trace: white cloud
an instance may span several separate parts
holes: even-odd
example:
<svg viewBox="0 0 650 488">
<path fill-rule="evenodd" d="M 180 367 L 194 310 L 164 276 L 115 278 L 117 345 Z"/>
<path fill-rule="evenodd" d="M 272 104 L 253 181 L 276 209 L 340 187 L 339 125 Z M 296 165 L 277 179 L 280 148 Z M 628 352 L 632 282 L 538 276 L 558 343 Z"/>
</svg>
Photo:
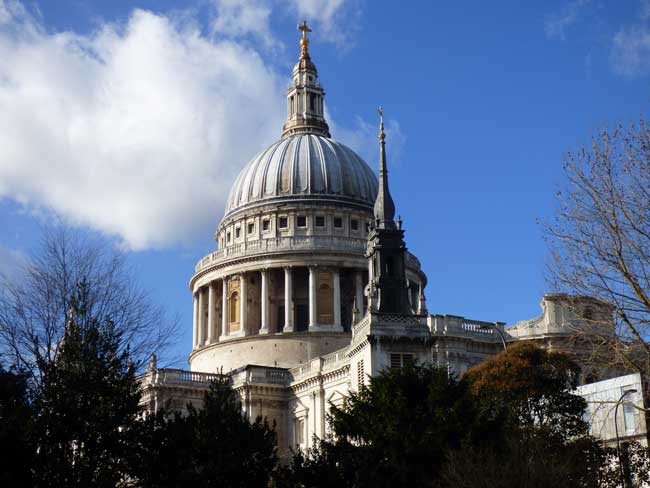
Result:
<svg viewBox="0 0 650 488">
<path fill-rule="evenodd" d="M 326 115 L 333 138 L 344 143 L 357 152 L 369 165 L 375 172 L 378 170 L 379 148 L 378 136 L 379 132 L 379 117 L 371 123 L 359 116 L 355 116 L 355 123 L 353 127 L 342 127 L 333 122 L 326 109 Z M 399 122 L 393 118 L 387 117 L 385 121 L 386 144 L 387 158 L 389 166 L 402 164 L 401 154 L 406 141 L 406 136 L 402 131 Z"/>
<path fill-rule="evenodd" d="M 216 11 L 216 15 L 212 22 L 212 28 L 217 33 L 232 37 L 241 37 L 251 35 L 263 41 L 267 47 L 272 48 L 279 45 L 278 41 L 273 37 L 270 27 L 271 3 L 267 0 L 213 0 L 213 4 Z"/>
<path fill-rule="evenodd" d="M 335 43 L 341 48 L 348 47 L 351 39 L 351 33 L 355 32 L 358 24 L 355 22 L 361 12 L 354 1 L 344 0 L 288 0 L 290 5 L 300 20 L 306 20 L 309 22 L 317 22 L 319 27 L 317 34 L 318 38 Z"/>
<path fill-rule="evenodd" d="M 618 73 L 625 76 L 633 76 L 642 75 L 650 73 L 650 27 L 646 25 L 637 25 L 621 29 L 613 38 L 613 46 L 611 59 L 614 70 Z"/>
<path fill-rule="evenodd" d="M 207 39 L 195 26 L 179 23 L 165 16 L 139 10 L 134 11 L 125 26 L 107 24 L 91 35 L 83 36 L 69 32 L 50 34 L 16 2 L 0 1 L 0 197 L 10 198 L 36 209 L 49 209 L 77 223 L 120 237 L 133 250 L 185 242 L 200 232 L 212 232 L 234 175 L 251 155 L 278 136 L 284 112 L 283 87 L 274 71 L 265 65 L 256 51 L 231 41 Z"/>
<path fill-rule="evenodd" d="M 548 38 L 556 38 L 562 40 L 566 39 L 566 30 L 577 22 L 582 8 L 589 4 L 591 0 L 573 0 L 558 12 L 547 16 L 544 25 L 544 29 Z"/>
<path fill-rule="evenodd" d="M 271 33 L 271 17 L 278 12 L 319 22 L 319 39 L 340 40 L 338 25 L 351 0 L 242 0 L 212 0 L 214 17 L 207 20 L 212 28 L 206 35 L 196 18 L 186 12 L 164 15 L 136 9 L 124 24 L 106 23 L 87 36 L 71 32 L 51 32 L 17 0 L 0 0 L 0 197 L 15 200 L 37 215 L 53 213 L 75 225 L 86 226 L 118 238 L 126 247 L 136 250 L 184 243 L 215 228 L 234 177 L 251 156 L 279 137 L 285 113 L 284 82 L 289 73 L 278 73 L 259 50 L 282 46 Z M 352 146 L 367 147 L 367 128 L 360 121 L 353 130 L 341 129 Z"/>
</svg>

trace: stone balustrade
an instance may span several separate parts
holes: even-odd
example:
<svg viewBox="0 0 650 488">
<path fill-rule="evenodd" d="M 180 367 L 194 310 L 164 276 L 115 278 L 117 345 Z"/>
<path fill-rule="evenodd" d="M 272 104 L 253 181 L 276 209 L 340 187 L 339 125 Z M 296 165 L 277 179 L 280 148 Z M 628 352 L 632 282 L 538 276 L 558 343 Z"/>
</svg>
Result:
<svg viewBox="0 0 650 488">
<path fill-rule="evenodd" d="M 433 335 L 441 335 L 476 339 L 484 341 L 496 342 L 501 340 L 498 332 L 494 329 L 498 328 L 501 332 L 505 334 L 503 322 L 489 322 L 467 319 L 463 317 L 450 315 L 430 315 L 428 318 L 428 325 Z"/>
<path fill-rule="evenodd" d="M 215 374 L 189 371 L 185 370 L 168 368 L 161 368 L 148 371 L 140 377 L 140 381 L 143 386 L 149 384 L 154 385 L 170 385 L 199 386 L 207 386 L 211 381 L 220 377 L 220 374 Z"/>
<path fill-rule="evenodd" d="M 309 251 L 321 250 L 326 251 L 357 253 L 362 256 L 365 252 L 367 243 L 366 238 L 361 238 L 330 236 L 289 236 L 256 240 L 235 244 L 213 252 L 200 260 L 195 267 L 195 272 L 197 273 L 214 264 L 221 264 L 238 258 L 259 255 L 267 255 L 277 253 Z M 420 269 L 420 262 L 415 256 L 407 252 L 406 257 L 406 264 L 408 268 Z"/>
</svg>

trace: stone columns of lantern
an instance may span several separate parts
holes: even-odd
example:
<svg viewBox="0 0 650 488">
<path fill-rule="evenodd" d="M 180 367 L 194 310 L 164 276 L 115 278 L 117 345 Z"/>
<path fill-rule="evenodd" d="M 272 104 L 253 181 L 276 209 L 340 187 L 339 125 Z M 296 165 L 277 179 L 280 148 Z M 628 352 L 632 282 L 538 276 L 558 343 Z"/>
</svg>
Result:
<svg viewBox="0 0 650 488">
<path fill-rule="evenodd" d="M 340 273 L 338 269 L 333 271 L 333 306 L 334 328 L 342 330 L 341 317 L 341 305 L 340 282 Z"/>
<path fill-rule="evenodd" d="M 358 317 L 361 318 L 364 314 L 364 305 L 363 298 L 364 296 L 362 270 L 357 270 L 355 277 L 355 295 L 356 305 L 358 313 Z"/>
<path fill-rule="evenodd" d="M 205 341 L 205 307 L 204 290 L 200 288 L 198 292 L 198 306 L 199 310 L 198 319 L 198 342 L 197 347 L 203 346 Z"/>
<path fill-rule="evenodd" d="M 261 270 L 261 326 L 258 334 L 268 334 L 269 331 L 268 326 L 269 309 L 268 282 L 268 270 L 264 269 L 265 270 Z"/>
<path fill-rule="evenodd" d="M 248 309 L 247 304 L 247 277 L 245 273 L 241 273 L 240 278 L 240 330 L 238 335 L 244 336 L 247 335 L 247 313 Z"/>
<path fill-rule="evenodd" d="M 208 286 L 208 301 L 207 334 L 207 344 L 211 344 L 215 339 L 216 332 L 215 319 L 216 312 L 215 308 L 216 304 L 216 292 L 215 287 L 212 281 Z"/>
<path fill-rule="evenodd" d="M 221 335 L 220 340 L 227 338 L 228 334 L 228 311 L 227 288 L 227 279 L 225 276 L 222 280 L 222 301 L 221 306 L 222 314 Z"/>
<path fill-rule="evenodd" d="M 193 293 L 193 349 L 197 349 L 198 339 L 198 312 L 199 311 L 198 304 L 198 297 L 197 293 Z"/>
<path fill-rule="evenodd" d="M 294 332 L 293 309 L 292 286 L 292 270 L 289 266 L 284 268 L 285 280 L 285 310 L 284 332 Z"/>
<path fill-rule="evenodd" d="M 314 267 L 309 267 L 309 321 L 308 328 L 313 329 L 317 328 L 317 302 L 316 304 L 317 296 L 317 269 Z"/>
</svg>

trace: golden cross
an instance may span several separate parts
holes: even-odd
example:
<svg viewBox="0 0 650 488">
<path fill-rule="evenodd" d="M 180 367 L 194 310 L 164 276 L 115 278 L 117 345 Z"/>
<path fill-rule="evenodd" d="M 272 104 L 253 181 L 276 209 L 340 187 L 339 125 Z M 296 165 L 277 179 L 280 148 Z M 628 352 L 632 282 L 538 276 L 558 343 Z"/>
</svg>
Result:
<svg viewBox="0 0 650 488">
<path fill-rule="evenodd" d="M 305 40 L 307 37 L 307 32 L 312 32 L 312 29 L 307 26 L 307 23 L 304 19 L 303 22 L 300 24 L 298 24 L 297 29 L 301 31 L 302 32 L 302 36 Z"/>
</svg>

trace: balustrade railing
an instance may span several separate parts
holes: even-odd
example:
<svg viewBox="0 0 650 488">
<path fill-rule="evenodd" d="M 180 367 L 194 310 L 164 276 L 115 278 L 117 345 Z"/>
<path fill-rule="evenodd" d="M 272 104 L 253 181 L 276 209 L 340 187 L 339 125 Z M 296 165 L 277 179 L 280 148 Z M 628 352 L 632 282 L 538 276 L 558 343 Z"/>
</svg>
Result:
<svg viewBox="0 0 650 488">
<path fill-rule="evenodd" d="M 359 238 L 324 236 L 290 236 L 250 241 L 232 245 L 214 252 L 201 259 L 194 268 L 196 272 L 212 264 L 235 257 L 295 250 L 314 250 L 318 249 L 352 251 L 364 253 L 367 240 Z"/>
<path fill-rule="evenodd" d="M 195 273 L 211 265 L 239 257 L 278 252 L 295 251 L 323 250 L 355 252 L 361 254 L 365 252 L 367 243 L 366 239 L 361 238 L 330 236 L 289 236 L 256 240 L 231 245 L 213 252 L 199 260 L 195 267 Z M 413 254 L 406 252 L 406 267 L 418 269 L 421 267 L 419 260 Z"/>
<path fill-rule="evenodd" d="M 160 384 L 186 385 L 189 386 L 199 383 L 203 385 L 207 385 L 213 380 L 219 378 L 220 374 L 215 374 L 189 371 L 185 370 L 165 368 L 161 368 L 145 373 L 142 377 L 143 383 Z"/>
<path fill-rule="evenodd" d="M 504 334 L 503 324 L 499 322 L 489 322 L 467 319 L 463 317 L 448 315 L 432 315 L 428 317 L 430 330 L 434 335 L 437 334 L 452 336 L 468 336 L 478 338 L 488 339 L 492 341 L 501 341 L 498 332 L 494 329 L 498 328 Z"/>
</svg>

